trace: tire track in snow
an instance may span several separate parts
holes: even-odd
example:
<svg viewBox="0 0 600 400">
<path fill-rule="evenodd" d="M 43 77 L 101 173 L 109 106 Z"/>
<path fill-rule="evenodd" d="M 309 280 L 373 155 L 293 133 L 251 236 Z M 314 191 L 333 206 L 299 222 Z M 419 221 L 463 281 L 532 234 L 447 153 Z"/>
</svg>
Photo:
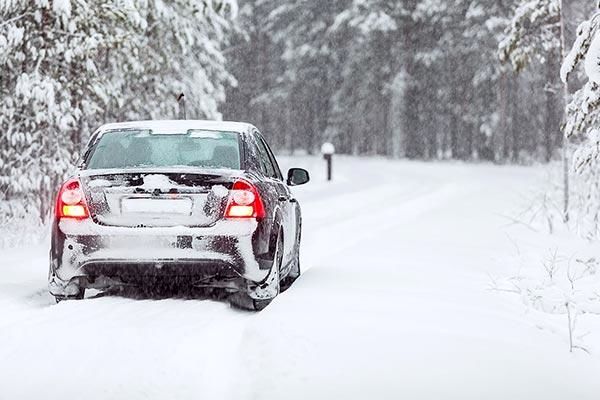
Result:
<svg viewBox="0 0 600 400">
<path fill-rule="evenodd" d="M 253 314 L 231 310 L 228 305 L 212 301 L 162 300 L 134 300 L 117 297 L 105 297 L 81 302 L 63 303 L 57 306 L 28 312 L 28 321 L 3 329 L 0 333 L 0 358 L 11 367 L 0 376 L 0 398 L 40 398 L 55 399 L 76 397 L 85 392 L 88 399 L 120 398 L 164 398 L 165 392 L 174 398 L 235 398 L 235 388 L 224 383 L 231 374 L 237 375 L 237 345 L 241 340 L 247 321 Z M 23 387 L 24 376 L 35 377 L 36 385 Z M 57 373 L 64 376 L 62 383 L 57 383 Z"/>
<path fill-rule="evenodd" d="M 388 198 L 380 198 L 375 202 L 367 203 L 363 212 L 355 213 L 350 217 L 346 215 L 330 219 L 325 223 L 307 226 L 311 234 L 303 236 L 302 258 L 309 268 L 322 263 L 327 259 L 376 237 L 400 224 L 415 220 L 420 215 L 437 207 L 442 207 L 446 201 L 459 193 L 453 184 L 444 184 L 439 187 L 428 187 L 412 193 L 400 192 L 390 194 Z M 388 202 L 390 197 L 397 201 L 396 207 L 377 207 L 376 205 Z M 347 232 L 343 237 L 336 236 L 335 232 Z M 360 251 L 369 252 L 368 248 L 362 247 Z M 318 258 L 313 255 L 319 254 Z"/>
</svg>

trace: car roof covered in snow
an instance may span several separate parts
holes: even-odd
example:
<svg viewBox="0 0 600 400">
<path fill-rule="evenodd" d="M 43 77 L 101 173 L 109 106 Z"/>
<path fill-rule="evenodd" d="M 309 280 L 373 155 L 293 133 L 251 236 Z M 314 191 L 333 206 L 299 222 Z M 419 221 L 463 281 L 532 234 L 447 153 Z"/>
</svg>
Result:
<svg viewBox="0 0 600 400">
<path fill-rule="evenodd" d="M 198 120 L 150 120 L 148 121 L 135 121 L 106 124 L 98 128 L 97 132 L 101 133 L 112 130 L 145 129 L 160 133 L 181 133 L 190 130 L 214 130 L 244 133 L 250 131 L 253 127 L 251 124 L 239 122 L 218 121 Z"/>
</svg>

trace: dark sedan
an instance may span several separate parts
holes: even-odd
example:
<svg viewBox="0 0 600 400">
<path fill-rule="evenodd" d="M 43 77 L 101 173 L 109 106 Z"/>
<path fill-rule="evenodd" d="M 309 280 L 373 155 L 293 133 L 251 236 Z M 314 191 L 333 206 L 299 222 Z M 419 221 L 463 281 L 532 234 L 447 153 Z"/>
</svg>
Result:
<svg viewBox="0 0 600 400">
<path fill-rule="evenodd" d="M 105 125 L 93 134 L 76 173 L 62 185 L 57 197 L 50 255 L 49 290 L 57 300 L 82 299 L 87 288 L 103 290 L 116 287 L 174 285 L 218 289 L 227 293 L 232 304 L 255 310 L 261 310 L 300 275 L 299 255 L 301 231 L 301 213 L 299 205 L 289 188 L 309 181 L 308 171 L 296 168 L 289 170 L 285 180 L 272 152 L 261 134 L 250 124 L 227 122 L 197 121 L 143 121 Z"/>
</svg>

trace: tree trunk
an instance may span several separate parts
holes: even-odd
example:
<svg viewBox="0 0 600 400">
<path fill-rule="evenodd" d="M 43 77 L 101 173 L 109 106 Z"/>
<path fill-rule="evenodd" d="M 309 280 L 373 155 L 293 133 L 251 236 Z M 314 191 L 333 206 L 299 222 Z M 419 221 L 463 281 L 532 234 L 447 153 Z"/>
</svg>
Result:
<svg viewBox="0 0 600 400">
<path fill-rule="evenodd" d="M 563 222 L 569 222 L 569 184 L 568 151 L 568 141 L 563 131 L 562 140 L 563 175 Z M 564 5 L 564 0 L 560 0 L 560 29 L 561 33 L 560 38 L 560 43 L 561 59 L 564 60 L 566 56 L 566 41 Z M 565 108 L 565 111 L 569 101 L 569 90 L 567 82 L 563 83 L 563 97 Z M 565 119 L 566 117 L 566 111 L 565 113 Z"/>
</svg>

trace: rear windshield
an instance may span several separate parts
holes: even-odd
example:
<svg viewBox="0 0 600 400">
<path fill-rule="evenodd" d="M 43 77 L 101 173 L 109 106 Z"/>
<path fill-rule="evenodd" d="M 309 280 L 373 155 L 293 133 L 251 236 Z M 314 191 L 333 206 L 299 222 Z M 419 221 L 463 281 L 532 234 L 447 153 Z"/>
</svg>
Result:
<svg viewBox="0 0 600 400">
<path fill-rule="evenodd" d="M 165 134 L 158 134 L 147 130 L 129 131 L 112 131 L 104 133 L 87 156 L 86 163 L 86 169 L 106 169 L 140 167 L 163 167 L 184 166 L 201 167 L 221 169 L 240 169 L 239 134 L 234 132 L 209 131 L 205 130 L 193 130 L 180 134 L 173 133 Z"/>
</svg>

